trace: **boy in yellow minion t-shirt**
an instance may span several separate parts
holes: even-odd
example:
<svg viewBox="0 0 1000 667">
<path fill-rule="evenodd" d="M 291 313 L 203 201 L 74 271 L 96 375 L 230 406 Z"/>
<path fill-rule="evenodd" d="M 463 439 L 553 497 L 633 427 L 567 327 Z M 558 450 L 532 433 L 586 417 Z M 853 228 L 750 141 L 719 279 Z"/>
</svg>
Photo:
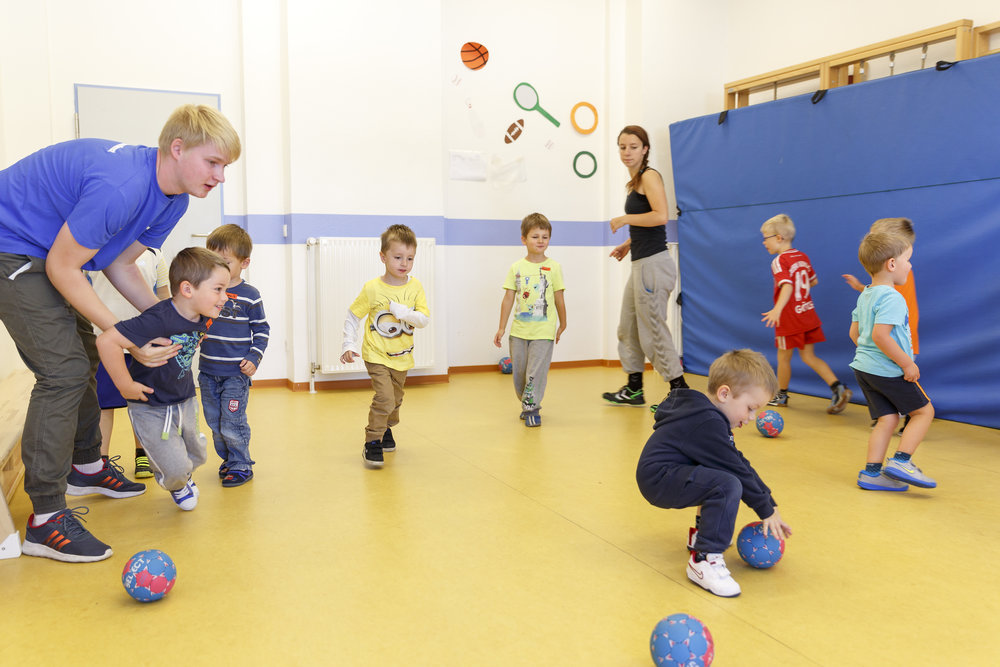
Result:
<svg viewBox="0 0 1000 667">
<path fill-rule="evenodd" d="M 406 225 L 391 225 L 381 236 L 380 258 L 386 268 L 385 274 L 366 283 L 350 308 L 345 322 L 342 363 L 351 363 L 358 355 L 363 358 L 375 391 L 370 409 L 363 454 L 366 464 L 372 467 L 383 467 L 385 451 L 394 451 L 396 446 L 391 430 L 399 421 L 399 409 L 402 402 L 407 371 L 413 367 L 413 329 L 425 327 L 429 321 L 429 312 L 423 287 L 417 279 L 408 275 L 412 268 L 417 242 L 414 232 Z M 367 317 L 368 321 L 360 354 L 357 349 L 361 321 Z"/>
</svg>

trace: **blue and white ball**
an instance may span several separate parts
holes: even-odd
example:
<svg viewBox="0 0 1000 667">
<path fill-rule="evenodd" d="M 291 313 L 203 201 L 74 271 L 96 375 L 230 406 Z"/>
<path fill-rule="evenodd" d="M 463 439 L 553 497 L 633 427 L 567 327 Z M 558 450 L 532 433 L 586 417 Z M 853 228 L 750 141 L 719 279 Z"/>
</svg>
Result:
<svg viewBox="0 0 1000 667">
<path fill-rule="evenodd" d="M 176 567 L 170 557 L 162 551 L 153 549 L 138 552 L 130 558 L 123 569 L 122 582 L 129 595 L 140 602 L 148 602 L 158 600 L 165 596 L 174 586 L 177 572 Z"/>
<path fill-rule="evenodd" d="M 746 525 L 739 533 L 736 542 L 737 550 L 741 558 L 750 566 L 760 569 L 766 569 L 774 566 L 782 558 L 785 547 L 785 541 L 772 533 L 765 537 L 763 531 L 762 522 L 758 521 Z"/>
<path fill-rule="evenodd" d="M 774 438 L 781 434 L 784 426 L 784 422 L 782 417 L 777 411 L 771 410 L 764 410 L 759 412 L 756 418 L 756 427 L 760 434 L 769 438 Z"/>
<path fill-rule="evenodd" d="M 708 628 L 695 617 L 682 613 L 677 613 L 664 618 L 656 625 L 651 636 L 650 649 L 654 664 L 666 667 L 708 667 L 714 659 L 714 641 Z"/>
</svg>

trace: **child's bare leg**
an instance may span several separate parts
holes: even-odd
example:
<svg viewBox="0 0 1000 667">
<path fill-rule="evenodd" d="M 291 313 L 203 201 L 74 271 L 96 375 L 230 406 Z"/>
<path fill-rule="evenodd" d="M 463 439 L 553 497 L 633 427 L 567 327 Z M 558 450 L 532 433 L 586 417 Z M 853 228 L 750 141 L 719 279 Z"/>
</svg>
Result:
<svg viewBox="0 0 1000 667">
<path fill-rule="evenodd" d="M 102 438 L 100 449 L 101 456 L 109 456 L 110 443 L 113 430 L 114 420 L 114 409 L 102 409 L 100 415 L 99 426 Z"/>
<path fill-rule="evenodd" d="M 800 357 L 804 363 L 810 367 L 815 372 L 829 385 L 839 381 L 827 363 L 814 354 L 814 344 L 810 343 L 800 350 Z"/>
<path fill-rule="evenodd" d="M 879 418 L 869 437 L 868 450 L 866 462 L 882 464 L 885 458 L 889 443 L 899 421 L 899 414 L 889 414 Z"/>
<path fill-rule="evenodd" d="M 898 451 L 908 454 L 913 454 L 925 436 L 934 417 L 935 412 L 932 404 L 928 403 L 927 405 L 909 414 L 911 420 L 903 432 L 898 448 Z"/>
<path fill-rule="evenodd" d="M 787 389 L 789 385 L 791 376 L 791 361 L 794 349 L 777 349 L 777 376 L 779 389 Z"/>
</svg>

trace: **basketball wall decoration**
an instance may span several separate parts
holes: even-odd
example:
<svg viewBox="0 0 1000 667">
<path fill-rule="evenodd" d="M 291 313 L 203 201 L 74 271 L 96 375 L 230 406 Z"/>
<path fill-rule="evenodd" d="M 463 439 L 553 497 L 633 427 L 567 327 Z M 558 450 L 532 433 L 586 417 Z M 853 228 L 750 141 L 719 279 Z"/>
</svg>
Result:
<svg viewBox="0 0 1000 667">
<path fill-rule="evenodd" d="M 509 126 L 505 134 L 504 140 L 507 145 L 518 139 L 522 134 L 524 127 L 524 119 L 518 119 Z"/>
<path fill-rule="evenodd" d="M 467 42 L 462 46 L 461 53 L 461 57 L 464 64 L 472 70 L 479 70 L 487 64 L 489 57 L 488 49 L 484 46 L 475 42 Z"/>
</svg>

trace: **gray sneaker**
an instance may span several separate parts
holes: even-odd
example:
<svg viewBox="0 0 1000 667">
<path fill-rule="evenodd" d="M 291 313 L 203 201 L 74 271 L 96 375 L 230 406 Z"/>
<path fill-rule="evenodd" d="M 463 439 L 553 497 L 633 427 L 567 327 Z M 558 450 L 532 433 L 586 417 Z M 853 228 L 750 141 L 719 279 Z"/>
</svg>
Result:
<svg viewBox="0 0 1000 667">
<path fill-rule="evenodd" d="M 936 481 L 923 474 L 920 468 L 913 464 L 912 460 L 904 462 L 894 458 L 890 458 L 884 467 L 884 474 L 896 480 L 916 486 L 924 488 L 936 488 Z"/>
<path fill-rule="evenodd" d="M 876 475 L 863 470 L 859 474 L 857 483 L 860 488 L 868 490 L 885 491 L 905 491 L 909 488 L 908 484 L 889 477 L 883 471 Z"/>
<path fill-rule="evenodd" d="M 852 395 L 852 392 L 843 385 L 838 385 L 832 396 L 830 405 L 827 409 L 827 414 L 838 414 L 844 410 Z"/>
</svg>

